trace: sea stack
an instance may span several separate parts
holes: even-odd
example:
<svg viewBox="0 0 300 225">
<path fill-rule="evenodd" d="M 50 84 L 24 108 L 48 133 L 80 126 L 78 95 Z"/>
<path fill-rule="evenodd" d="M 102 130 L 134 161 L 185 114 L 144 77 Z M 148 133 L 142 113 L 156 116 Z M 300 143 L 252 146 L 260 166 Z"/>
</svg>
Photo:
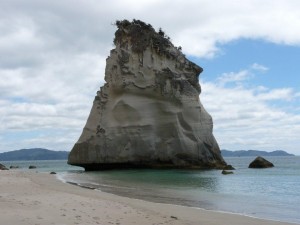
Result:
<svg viewBox="0 0 300 225">
<path fill-rule="evenodd" d="M 226 164 L 221 155 L 219 147 L 213 135 L 213 124 L 211 116 L 207 113 L 200 101 L 199 96 L 201 89 L 198 79 L 198 75 L 202 72 L 202 68 L 188 60 L 181 51 L 181 47 L 175 47 L 161 29 L 157 33 L 151 25 L 138 20 L 129 21 L 125 20 L 116 22 L 117 29 L 114 40 L 115 47 L 106 61 L 105 78 L 106 83 L 100 89 L 95 97 L 91 111 L 82 133 L 69 155 L 68 164 L 84 167 L 87 170 L 96 170 L 122 168 L 223 168 Z"/>
</svg>

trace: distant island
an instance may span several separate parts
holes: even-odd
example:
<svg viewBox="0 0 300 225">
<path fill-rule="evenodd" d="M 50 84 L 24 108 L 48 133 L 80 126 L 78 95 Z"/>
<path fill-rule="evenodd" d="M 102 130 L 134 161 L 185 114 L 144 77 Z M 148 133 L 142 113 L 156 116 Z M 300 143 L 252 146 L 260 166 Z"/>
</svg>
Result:
<svg viewBox="0 0 300 225">
<path fill-rule="evenodd" d="M 57 151 L 40 148 L 31 148 L 29 149 L 23 149 L 0 153 L 0 161 L 9 161 L 34 160 L 67 160 L 69 152 L 67 151 Z"/>
<path fill-rule="evenodd" d="M 235 151 L 225 150 L 221 150 L 221 153 L 223 157 L 239 157 L 256 156 L 296 156 L 288 153 L 282 150 L 277 150 L 270 152 L 263 151 L 259 150 L 241 150 Z"/>
<path fill-rule="evenodd" d="M 38 160 L 67 160 L 68 158 L 69 152 L 67 151 L 57 151 L 41 148 L 32 148 L 28 149 L 23 149 L 0 153 L 0 161 L 20 161 L 25 160 L 23 161 Z M 235 151 L 225 150 L 221 150 L 221 153 L 223 157 L 236 157 L 259 156 L 296 156 L 288 153 L 282 150 L 278 150 L 270 152 L 263 151 L 257 150 L 241 150 Z"/>
</svg>

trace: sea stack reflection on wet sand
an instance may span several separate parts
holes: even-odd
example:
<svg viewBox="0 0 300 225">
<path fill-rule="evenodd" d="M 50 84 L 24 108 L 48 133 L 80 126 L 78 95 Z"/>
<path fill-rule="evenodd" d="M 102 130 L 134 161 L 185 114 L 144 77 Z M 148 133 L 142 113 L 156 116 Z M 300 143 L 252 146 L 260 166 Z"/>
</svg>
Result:
<svg viewBox="0 0 300 225">
<path fill-rule="evenodd" d="M 163 31 L 156 32 L 150 25 L 137 20 L 130 21 L 124 20 L 116 22 L 117 28 L 114 41 L 115 47 L 111 52 L 106 62 L 105 83 L 96 96 L 87 122 L 79 139 L 73 148 L 69 156 L 68 163 L 74 165 L 82 166 L 87 170 L 95 170 L 130 167 L 179 168 L 223 168 L 226 164 L 221 155 L 219 147 L 212 133 L 213 129 L 212 117 L 206 112 L 199 99 L 201 89 L 198 78 L 203 69 L 186 59 L 181 50 L 173 45 Z"/>
</svg>

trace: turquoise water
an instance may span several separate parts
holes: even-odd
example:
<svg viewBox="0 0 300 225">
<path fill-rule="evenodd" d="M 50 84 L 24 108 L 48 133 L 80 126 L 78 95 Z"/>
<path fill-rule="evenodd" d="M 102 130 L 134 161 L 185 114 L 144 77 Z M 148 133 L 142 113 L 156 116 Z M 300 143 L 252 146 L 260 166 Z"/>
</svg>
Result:
<svg viewBox="0 0 300 225">
<path fill-rule="evenodd" d="M 54 171 L 58 172 L 58 177 L 65 181 L 77 183 L 80 185 L 99 189 L 103 191 L 129 197 L 142 199 L 157 202 L 190 206 L 219 211 L 223 211 L 242 214 L 260 218 L 291 222 L 300 223 L 300 157 L 265 157 L 275 165 L 275 168 L 263 169 L 249 169 L 248 165 L 255 158 L 251 157 L 234 157 L 230 158 L 225 158 L 228 164 L 232 164 L 236 169 L 233 175 L 222 175 L 219 170 L 136 170 L 118 170 L 91 172 L 84 172 L 78 167 L 67 166 L 65 161 L 46 162 L 40 161 L 31 163 L 38 166 L 37 170 L 46 171 Z"/>
<path fill-rule="evenodd" d="M 77 167 L 68 165 L 66 160 L 35 160 L 31 161 L 1 161 L 0 163 L 4 165 L 8 168 L 11 166 L 16 166 L 20 167 L 16 170 L 21 170 L 26 171 L 30 165 L 33 165 L 37 167 L 36 169 L 32 169 L 29 171 L 48 172 L 52 172 L 64 173 L 69 171 L 70 172 L 79 172 L 84 170 L 80 167 Z"/>
</svg>

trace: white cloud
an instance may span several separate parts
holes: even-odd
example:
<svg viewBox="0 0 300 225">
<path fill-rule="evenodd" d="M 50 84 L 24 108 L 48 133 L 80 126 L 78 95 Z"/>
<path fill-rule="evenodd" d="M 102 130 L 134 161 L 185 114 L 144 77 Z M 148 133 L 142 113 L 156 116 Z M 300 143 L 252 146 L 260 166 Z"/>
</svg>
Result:
<svg viewBox="0 0 300 225">
<path fill-rule="evenodd" d="M 140 19 L 152 24 L 156 29 L 162 27 L 171 38 L 175 45 L 182 46 L 184 53 L 198 57 L 212 58 L 220 52 L 219 45 L 241 38 L 260 39 L 277 43 L 300 46 L 299 12 L 300 6 L 299 1 L 287 0 L 246 0 L 237 2 L 229 0 L 218 1 L 217 6 L 215 2 L 208 0 L 201 0 L 181 1 L 177 0 L 153 1 L 118 0 L 106 1 L 82 0 L 75 1 L 65 0 L 57 1 L 17 0 L 1 1 L 0 17 L 0 131 L 0 151 L 28 147 L 30 143 L 51 148 L 64 149 L 70 149 L 78 137 L 88 115 L 95 94 L 104 81 L 105 58 L 109 55 L 109 51 L 112 47 L 115 26 L 110 25 L 117 19 Z M 280 117 L 281 111 L 272 112 L 263 102 L 276 99 L 293 100 L 293 93 L 290 89 L 280 90 L 269 90 L 263 87 L 258 90 L 246 90 L 241 86 L 235 86 L 230 90 L 225 84 L 237 85 L 251 78 L 254 71 L 265 72 L 268 68 L 256 63 L 251 67 L 236 73 L 224 73 L 219 80 L 217 93 L 229 96 L 222 101 L 233 108 L 223 114 L 215 117 L 228 120 L 232 117 L 267 117 L 263 112 Z M 255 102 L 254 96 L 260 101 L 260 105 L 255 105 L 261 112 L 240 111 L 232 103 L 242 101 L 235 96 L 240 94 L 249 101 L 249 111 L 251 107 L 251 101 Z M 26 136 L 31 129 L 39 130 L 39 136 Z M 218 96 L 212 94 L 204 98 L 213 103 L 215 96 L 222 99 L 222 95 Z M 72 135 L 66 135 L 63 141 L 60 137 L 65 130 L 72 131 Z M 209 109 L 219 108 L 219 105 L 209 104 Z M 23 132 L 21 135 L 13 135 L 13 132 Z M 216 84 L 205 83 L 204 87 L 212 85 Z M 11 134 L 10 138 L 6 137 Z"/>
<path fill-rule="evenodd" d="M 269 70 L 268 69 L 266 66 L 261 65 L 257 63 L 254 63 L 246 69 L 241 70 L 238 72 L 234 72 L 224 73 L 219 76 L 216 81 L 217 81 L 218 85 L 223 86 L 230 83 L 239 84 L 241 85 L 243 81 L 249 80 L 255 76 L 255 74 L 260 74 L 265 72 Z M 266 89 L 266 88 L 261 86 L 256 90 L 259 90 Z"/>
<path fill-rule="evenodd" d="M 184 31 L 179 33 L 175 30 L 171 30 L 171 35 L 176 43 L 184 43 L 183 49 L 190 54 L 201 56 L 210 56 L 219 52 L 216 44 L 221 44 L 241 38 L 262 39 L 276 43 L 294 45 L 299 45 L 300 41 L 300 31 L 295 29 L 299 28 L 300 15 L 299 14 L 299 2 L 295 1 L 267 1 L 252 0 L 239 2 L 233 1 L 218 1 L 218 7 L 210 1 L 190 1 L 182 7 L 182 12 L 177 20 L 175 18 L 175 23 L 184 24 Z M 185 16 L 183 12 L 188 12 L 190 16 Z M 172 4 L 169 5 L 172 9 Z"/>
<path fill-rule="evenodd" d="M 262 72 L 265 72 L 269 70 L 269 68 L 265 66 L 261 65 L 257 63 L 255 63 L 251 65 L 251 67 L 254 71 L 255 70 Z"/>
<path fill-rule="evenodd" d="M 80 0 L 75 4 L 67 0 L 56 2 L 41 2 L 33 0 L 23 1 L 12 0 L 2 5 L 2 19 L 0 23 L 0 28 L 4 30 L 3 37 L 9 37 L 1 43 L 6 47 L 11 37 L 19 39 L 17 43 L 22 49 L 29 45 L 38 49 L 50 51 L 61 49 L 74 52 L 87 50 L 106 55 L 112 41 L 114 29 L 111 25 L 116 19 L 129 18 L 127 19 L 137 18 L 153 24 L 155 28 L 162 27 L 177 45 L 181 45 L 186 53 L 203 57 L 211 57 L 219 51 L 217 45 L 241 38 L 262 39 L 276 43 L 295 45 L 300 45 L 300 31 L 299 26 L 300 16 L 299 11 L 300 5 L 299 1 L 291 0 L 245 0 L 241 2 L 226 0 L 218 1 L 218 7 L 209 0 L 194 0 L 183 2 L 178 0 L 152 1 L 127 1 L 117 0 L 106 2 L 97 2 L 90 0 L 86 1 Z"/>
<path fill-rule="evenodd" d="M 281 89 L 274 89 L 270 91 L 261 93 L 260 92 L 257 96 L 257 98 L 261 100 L 285 100 L 289 101 L 297 97 L 297 94 L 295 94 L 293 89 L 291 88 L 283 88 Z"/>
<path fill-rule="evenodd" d="M 297 153 L 298 151 L 297 143 L 300 130 L 300 115 L 293 111 L 289 111 L 277 104 L 277 106 L 269 102 L 272 100 L 278 100 L 292 104 L 296 99 L 298 94 L 292 88 L 273 89 L 262 87 L 257 88 L 255 87 L 250 88 L 246 85 L 239 85 L 237 84 L 233 87 L 227 87 L 218 82 L 212 81 L 208 82 L 200 82 L 202 87 L 202 92 L 200 98 L 207 111 L 211 114 L 214 120 L 214 133 L 222 149 L 230 149 L 234 150 L 243 149 L 262 149 L 266 150 L 285 149 Z M 239 78 L 240 71 L 235 75 Z M 230 76 L 235 77 L 233 71 Z"/>
<path fill-rule="evenodd" d="M 242 80 L 250 79 L 252 75 L 248 70 L 243 70 L 236 73 L 232 72 L 228 73 L 225 73 L 220 76 L 217 80 L 220 85 L 223 86 L 228 83 L 237 82 L 244 81 Z"/>
</svg>

